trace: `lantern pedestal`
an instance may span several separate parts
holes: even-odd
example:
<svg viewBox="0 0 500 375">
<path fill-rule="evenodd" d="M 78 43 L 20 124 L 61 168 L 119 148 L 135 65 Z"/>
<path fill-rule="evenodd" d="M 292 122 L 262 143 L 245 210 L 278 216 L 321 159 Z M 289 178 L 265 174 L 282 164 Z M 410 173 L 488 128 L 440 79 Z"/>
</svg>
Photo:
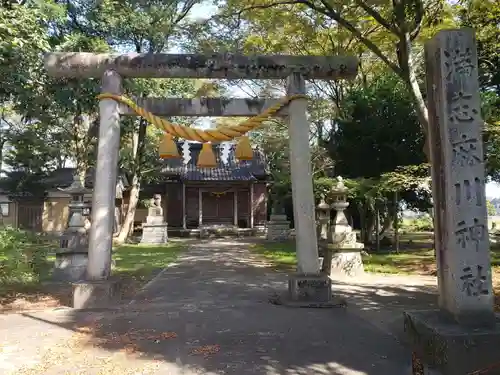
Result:
<svg viewBox="0 0 500 375">
<path fill-rule="evenodd" d="M 363 248 L 339 248 L 337 245 L 324 243 L 320 245 L 320 253 L 323 259 L 322 271 L 333 278 L 356 277 L 364 274 L 364 269 L 361 252 Z"/>
</svg>

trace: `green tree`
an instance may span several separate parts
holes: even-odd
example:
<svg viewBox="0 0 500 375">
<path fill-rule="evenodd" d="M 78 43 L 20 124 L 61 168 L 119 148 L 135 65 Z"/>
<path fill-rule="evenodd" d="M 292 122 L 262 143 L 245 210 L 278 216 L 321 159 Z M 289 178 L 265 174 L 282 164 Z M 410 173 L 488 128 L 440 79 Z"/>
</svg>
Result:
<svg viewBox="0 0 500 375">
<path fill-rule="evenodd" d="M 352 178 L 377 178 L 384 173 L 393 171 L 402 166 L 409 165 L 417 165 L 426 161 L 422 150 L 424 141 L 420 128 L 414 104 L 406 86 L 393 76 L 388 75 L 370 83 L 366 86 L 350 92 L 344 100 L 342 116 L 332 131 L 331 140 L 328 145 L 332 156 L 336 163 L 335 172 L 340 175 Z"/>
<path fill-rule="evenodd" d="M 435 31 L 437 25 L 446 26 L 441 21 L 446 18 L 448 25 L 452 23 L 448 4 L 442 0 L 430 0 L 394 1 L 390 3 L 372 2 L 361 0 L 352 0 L 348 2 L 316 0 L 255 0 L 244 2 L 229 0 L 222 4 L 223 14 L 239 17 L 250 23 L 243 28 L 252 27 L 256 23 L 263 24 L 268 19 L 275 20 L 291 13 L 299 20 L 307 17 L 311 20 L 312 32 L 316 35 L 317 28 L 335 29 L 339 26 L 361 44 L 367 51 L 366 56 L 374 56 L 379 59 L 400 78 L 408 88 L 415 105 L 415 110 L 424 133 L 428 130 L 428 113 L 420 85 L 420 61 L 416 47 L 421 38 L 426 38 L 429 33 L 421 33 L 425 29 Z M 295 36 L 295 32 L 287 33 L 282 29 L 287 22 L 275 23 L 276 30 L 282 33 L 283 37 Z"/>
<path fill-rule="evenodd" d="M 491 89 L 495 90 L 498 95 L 500 95 L 500 41 L 498 37 L 500 20 L 500 3 L 495 0 L 461 0 L 457 7 L 457 11 L 461 25 L 471 27 L 475 29 L 478 46 L 478 52 L 479 70 L 481 86 L 484 90 Z"/>
<path fill-rule="evenodd" d="M 175 0 L 166 2 L 157 0 L 145 2 L 140 0 L 128 0 L 120 2 L 105 0 L 98 2 L 83 3 L 76 1 L 68 1 L 68 7 L 72 26 L 86 35 L 104 39 L 112 46 L 130 50 L 140 53 L 154 53 L 163 52 L 175 46 L 181 34 L 191 8 L 200 0 Z M 147 123 L 142 119 L 135 118 L 125 121 L 121 155 L 121 167 L 129 172 L 131 181 L 131 189 L 129 202 L 125 219 L 117 239 L 118 242 L 124 242 L 132 230 L 137 205 L 139 201 L 140 186 L 143 181 L 151 181 L 159 166 L 158 156 L 154 154 L 159 134 L 151 126 L 147 132 Z M 194 91 L 193 81 L 173 80 L 154 80 L 132 79 L 124 82 L 125 93 L 137 97 L 160 96 L 186 96 Z"/>
<path fill-rule="evenodd" d="M 497 214 L 496 209 L 492 202 L 489 200 L 486 201 L 487 207 L 487 212 L 489 216 L 495 216 Z"/>
</svg>

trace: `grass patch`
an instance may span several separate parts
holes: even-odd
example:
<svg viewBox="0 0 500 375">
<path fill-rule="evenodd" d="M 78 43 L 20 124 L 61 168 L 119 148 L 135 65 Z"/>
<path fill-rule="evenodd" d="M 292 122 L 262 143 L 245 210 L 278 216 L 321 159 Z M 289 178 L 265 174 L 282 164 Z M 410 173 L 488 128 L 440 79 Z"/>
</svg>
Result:
<svg viewBox="0 0 500 375">
<path fill-rule="evenodd" d="M 272 263 L 275 268 L 279 269 L 288 270 L 295 269 L 297 263 L 295 249 L 295 242 L 284 242 L 280 243 L 263 243 L 251 244 L 251 250 L 260 255 L 271 263 Z"/>
<path fill-rule="evenodd" d="M 50 283 L 55 259 L 54 253 L 59 246 L 59 240 L 46 236 L 9 228 L 1 228 L 0 233 L 0 311 L 22 310 L 28 308 L 51 307 L 69 303 L 71 286 L 67 283 Z M 125 245 L 114 248 L 113 253 L 114 266 L 111 273 L 121 279 L 124 286 L 123 293 L 124 297 L 132 296 L 135 291 L 157 274 L 162 269 L 174 261 L 185 245 L 183 241 L 173 240 L 162 246 L 142 245 Z"/>
<path fill-rule="evenodd" d="M 122 298 L 128 298 L 133 297 L 140 288 L 158 274 L 164 268 L 176 260 L 179 254 L 185 246 L 185 241 L 170 240 L 167 244 L 161 245 L 154 245 L 128 244 L 115 247 L 113 253 L 114 266 L 111 272 L 121 280 L 121 288 Z"/>
<path fill-rule="evenodd" d="M 366 272 L 374 273 L 393 274 L 432 274 L 435 270 L 434 250 L 419 250 L 408 252 L 401 251 L 397 254 L 395 253 L 381 254 L 372 254 L 363 257 L 364 268 Z"/>
<path fill-rule="evenodd" d="M 401 237 L 401 249 L 399 253 L 370 254 L 363 257 L 365 271 L 372 273 L 392 274 L 423 275 L 435 275 L 436 270 L 434 250 L 432 248 L 432 238 L 430 234 L 426 233 L 416 233 L 412 234 L 407 234 Z M 263 243 L 253 244 L 251 248 L 255 253 L 259 254 L 272 263 L 277 270 L 282 270 L 291 271 L 295 269 L 296 263 L 295 242 L 291 242 L 279 243 Z M 496 297 L 496 308 L 500 313 L 500 244 L 492 244 L 491 249 L 491 259 L 494 289 Z"/>
<path fill-rule="evenodd" d="M 162 245 L 152 245 L 128 244 L 119 246 L 114 249 L 113 256 L 114 262 L 113 273 L 118 276 L 139 278 L 145 280 L 154 277 L 157 273 L 170 264 L 175 261 L 177 257 L 185 245 L 182 241 L 172 241 Z"/>
</svg>

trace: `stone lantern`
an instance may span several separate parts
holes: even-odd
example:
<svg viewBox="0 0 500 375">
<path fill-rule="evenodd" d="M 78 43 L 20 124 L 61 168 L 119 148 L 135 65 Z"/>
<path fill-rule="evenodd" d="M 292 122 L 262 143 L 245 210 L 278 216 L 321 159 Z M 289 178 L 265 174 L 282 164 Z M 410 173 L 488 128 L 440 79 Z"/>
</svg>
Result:
<svg viewBox="0 0 500 375">
<path fill-rule="evenodd" d="M 79 177 L 75 175 L 72 184 L 67 188 L 60 190 L 70 195 L 69 211 L 67 227 L 61 237 L 60 243 L 60 247 L 56 252 L 55 268 L 53 274 L 54 279 L 61 281 L 68 281 L 73 282 L 81 280 L 85 278 L 88 259 L 88 234 L 90 227 L 89 223 L 85 218 L 90 214 L 91 206 L 90 202 L 85 202 L 84 196 L 92 191 L 85 188 Z"/>
<path fill-rule="evenodd" d="M 356 241 L 356 233 L 352 231 L 352 227 L 350 226 L 346 217 L 344 211 L 349 205 L 347 198 L 348 189 L 344 185 L 342 177 L 337 177 L 337 185 L 332 189 L 331 194 L 333 201 L 331 206 L 336 212 L 331 228 L 331 244 L 327 247 L 332 250 L 332 254 L 330 270 L 330 275 L 347 276 L 356 276 L 364 273 L 361 252 L 364 246 Z"/>
<path fill-rule="evenodd" d="M 330 214 L 331 210 L 330 205 L 327 204 L 324 197 L 322 197 L 320 202 L 316 208 L 317 224 L 317 236 L 320 241 L 324 241 L 328 240 L 328 235 L 330 228 Z"/>
<path fill-rule="evenodd" d="M 332 189 L 330 194 L 332 198 L 331 208 L 335 210 L 336 214 L 332 226 L 332 243 L 337 244 L 341 242 L 346 239 L 346 233 L 351 233 L 352 229 L 349 225 L 346 217 L 344 211 L 350 205 L 347 201 L 347 189 L 344 184 L 342 177 L 338 176 L 337 179 L 337 185 Z M 355 239 L 355 232 L 354 235 L 354 241 Z"/>
</svg>

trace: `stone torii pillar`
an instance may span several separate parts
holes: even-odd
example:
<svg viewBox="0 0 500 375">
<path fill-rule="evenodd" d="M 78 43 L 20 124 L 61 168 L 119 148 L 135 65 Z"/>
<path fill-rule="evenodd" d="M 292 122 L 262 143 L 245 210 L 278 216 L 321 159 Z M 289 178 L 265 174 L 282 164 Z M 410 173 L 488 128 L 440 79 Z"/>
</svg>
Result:
<svg viewBox="0 0 500 375">
<path fill-rule="evenodd" d="M 346 56 L 247 56 L 228 54 L 199 55 L 147 54 L 48 53 L 45 57 L 45 68 L 51 76 L 78 78 L 103 78 L 103 92 L 120 93 L 120 78 L 198 78 L 241 79 L 288 79 L 289 86 L 288 94 L 305 93 L 305 79 L 333 80 L 355 78 L 358 65 L 356 57 Z M 306 116 L 306 100 L 298 99 L 282 110 L 277 116 L 285 116 L 289 113 L 291 166 L 299 277 L 292 277 L 290 285 L 293 298 L 302 296 L 316 298 L 315 289 L 321 289 L 323 294 L 331 287 L 323 279 L 318 282 L 319 270 L 309 145 L 309 129 Z M 131 111 L 110 100 L 103 100 L 100 105 L 100 122 L 98 156 L 92 214 L 92 223 L 87 274 L 89 283 L 85 284 L 82 300 L 91 300 L 92 290 L 106 291 L 105 283 L 110 273 L 112 224 L 119 139 L 119 115 L 131 115 Z M 175 116 L 252 116 L 277 102 L 273 100 L 209 98 L 205 99 L 141 99 L 137 101 L 140 106 L 158 115 Z M 307 282 L 312 276 L 312 283 Z"/>
</svg>

